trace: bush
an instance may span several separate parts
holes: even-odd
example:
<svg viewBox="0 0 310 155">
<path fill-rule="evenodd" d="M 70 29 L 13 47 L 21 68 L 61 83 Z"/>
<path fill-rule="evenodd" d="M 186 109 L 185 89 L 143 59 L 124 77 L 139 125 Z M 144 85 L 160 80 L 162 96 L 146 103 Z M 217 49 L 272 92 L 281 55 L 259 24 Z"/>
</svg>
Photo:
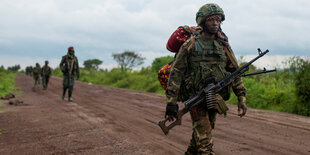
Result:
<svg viewBox="0 0 310 155">
<path fill-rule="evenodd" d="M 9 93 L 14 91 L 15 89 L 14 83 L 15 81 L 15 73 L 14 73 L 11 71 L 4 70 L 2 67 L 0 70 L 0 96 L 2 97 Z"/>
</svg>

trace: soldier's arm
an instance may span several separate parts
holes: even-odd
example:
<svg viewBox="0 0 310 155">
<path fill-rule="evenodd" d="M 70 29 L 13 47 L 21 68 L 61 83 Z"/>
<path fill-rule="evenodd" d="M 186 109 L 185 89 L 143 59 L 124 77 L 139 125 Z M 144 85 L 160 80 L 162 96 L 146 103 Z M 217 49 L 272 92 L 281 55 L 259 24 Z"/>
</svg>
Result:
<svg viewBox="0 0 310 155">
<path fill-rule="evenodd" d="M 63 56 L 61 61 L 59 65 L 60 70 L 63 72 L 64 72 L 65 68 L 64 70 L 65 58 L 64 56 Z"/>
<path fill-rule="evenodd" d="M 181 47 L 181 48 L 176 57 L 174 62 L 169 76 L 167 88 L 166 89 L 166 93 L 167 103 L 171 103 L 176 104 L 179 93 L 180 88 L 181 84 L 185 77 L 185 73 L 187 68 L 187 57 L 190 44 L 190 38 L 189 41 L 185 42 Z"/>
<path fill-rule="evenodd" d="M 236 96 L 238 97 L 238 101 L 241 102 L 239 101 L 244 101 L 245 103 L 246 89 L 243 84 L 243 82 L 240 76 L 239 78 L 237 78 L 234 82 L 233 80 L 232 87 L 233 91 Z M 228 62 L 227 70 L 230 72 L 234 72 L 237 68 L 232 64 L 230 60 Z"/>
<path fill-rule="evenodd" d="M 232 84 L 232 88 L 235 95 L 237 96 L 238 100 L 238 115 L 241 117 L 245 115 L 247 110 L 246 103 L 246 89 L 243 84 L 241 77 L 240 77 L 233 81 Z M 237 62 L 233 53 L 234 52 L 231 52 L 233 56 L 232 58 L 235 60 L 229 60 L 228 59 L 227 70 L 227 71 L 231 72 L 235 71 L 240 66 L 236 65 L 236 61 Z M 240 113 L 241 111 L 242 108 L 242 113 Z M 233 63 L 233 61 L 235 61 L 235 63 Z"/>
<path fill-rule="evenodd" d="M 51 76 L 52 72 L 52 68 L 50 66 L 49 68 L 49 76 Z"/>
<path fill-rule="evenodd" d="M 40 70 L 41 72 L 41 76 L 43 76 L 43 71 L 44 67 L 43 66 Z"/>
</svg>

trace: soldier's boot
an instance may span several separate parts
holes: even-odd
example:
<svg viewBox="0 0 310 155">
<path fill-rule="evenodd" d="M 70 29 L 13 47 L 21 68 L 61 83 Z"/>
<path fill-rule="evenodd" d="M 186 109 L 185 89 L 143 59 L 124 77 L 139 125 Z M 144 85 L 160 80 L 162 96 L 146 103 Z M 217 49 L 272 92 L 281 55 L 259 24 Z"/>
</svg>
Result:
<svg viewBox="0 0 310 155">
<path fill-rule="evenodd" d="M 183 155 L 196 155 L 198 153 L 193 153 L 187 151 L 183 153 L 185 154 Z"/>
<path fill-rule="evenodd" d="M 62 100 L 66 99 L 65 98 L 66 90 L 68 88 L 63 88 Z"/>
<path fill-rule="evenodd" d="M 196 155 L 197 153 L 196 143 L 194 139 L 193 138 L 194 135 L 192 133 L 192 138 L 188 147 L 185 153 L 183 154 L 186 155 Z"/>
<path fill-rule="evenodd" d="M 69 87 L 68 92 L 68 100 L 69 102 L 73 102 L 72 95 L 73 87 Z"/>
<path fill-rule="evenodd" d="M 72 97 L 68 97 L 68 101 L 70 102 L 74 102 L 73 101 Z"/>
</svg>

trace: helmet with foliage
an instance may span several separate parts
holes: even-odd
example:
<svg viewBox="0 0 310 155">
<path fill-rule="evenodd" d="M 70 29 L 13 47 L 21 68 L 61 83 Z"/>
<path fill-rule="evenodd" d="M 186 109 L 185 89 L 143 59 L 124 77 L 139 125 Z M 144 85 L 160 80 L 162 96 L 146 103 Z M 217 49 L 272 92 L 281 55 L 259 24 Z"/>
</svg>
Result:
<svg viewBox="0 0 310 155">
<path fill-rule="evenodd" d="M 225 17 L 224 12 L 220 6 L 214 3 L 208 3 L 210 4 L 206 4 L 202 6 L 196 14 L 196 22 L 199 26 L 203 21 L 205 21 L 206 18 L 212 15 L 221 15 L 222 17 L 222 21 L 226 20 L 225 19 Z"/>
</svg>

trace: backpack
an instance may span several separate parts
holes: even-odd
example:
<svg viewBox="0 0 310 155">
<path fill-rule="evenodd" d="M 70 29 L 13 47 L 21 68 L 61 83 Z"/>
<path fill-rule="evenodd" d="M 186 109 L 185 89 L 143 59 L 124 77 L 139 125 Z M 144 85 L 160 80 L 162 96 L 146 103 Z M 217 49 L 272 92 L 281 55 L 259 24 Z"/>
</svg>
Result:
<svg viewBox="0 0 310 155">
<path fill-rule="evenodd" d="M 183 43 L 193 35 L 197 35 L 202 32 L 202 28 L 198 26 L 192 26 L 190 27 L 186 25 L 178 27 L 178 29 L 174 31 L 168 40 L 166 47 L 168 51 L 175 53 L 175 58 L 179 50 Z M 166 90 L 166 89 L 168 82 L 170 72 L 174 61 L 173 61 L 166 65 L 158 71 L 158 79 L 160 83 L 164 90 Z M 219 35 L 222 40 L 227 39 L 227 47 L 224 48 L 228 61 L 229 59 L 235 68 L 239 68 L 237 61 L 231 48 L 228 43 L 228 40 L 225 34 L 221 31 L 220 30 Z"/>
<path fill-rule="evenodd" d="M 202 28 L 197 26 L 194 26 L 190 27 L 186 25 L 185 26 L 181 26 L 173 32 L 168 41 L 166 45 L 167 50 L 168 50 L 173 53 L 175 53 L 175 58 L 180 48 L 185 41 L 191 37 L 191 35 L 196 35 L 202 31 Z M 158 79 L 160 83 L 164 90 L 166 90 L 170 73 L 174 60 L 173 61 L 169 63 L 162 68 L 158 71 Z"/>
</svg>

